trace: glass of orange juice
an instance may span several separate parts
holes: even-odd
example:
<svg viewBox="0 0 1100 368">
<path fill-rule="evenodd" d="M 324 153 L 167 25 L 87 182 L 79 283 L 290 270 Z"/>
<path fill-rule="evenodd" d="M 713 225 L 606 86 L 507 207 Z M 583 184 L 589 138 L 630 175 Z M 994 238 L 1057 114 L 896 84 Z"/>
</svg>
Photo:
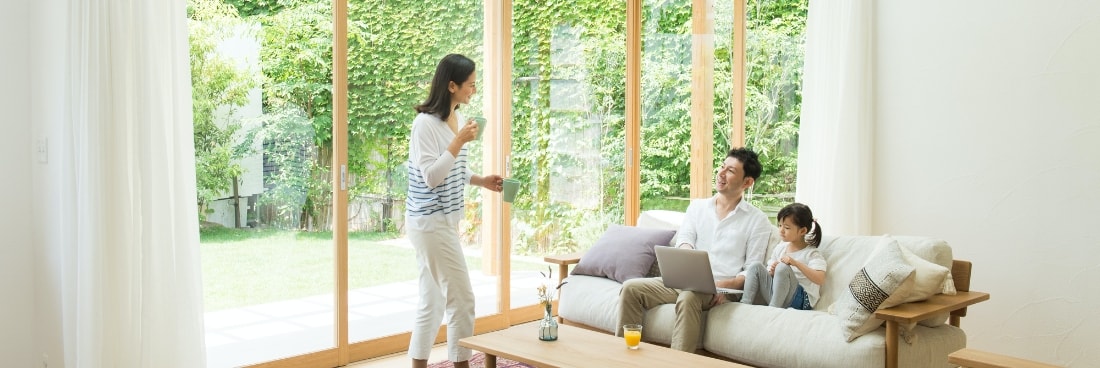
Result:
<svg viewBox="0 0 1100 368">
<path fill-rule="evenodd" d="M 624 339 L 626 344 L 629 349 L 638 349 L 640 344 L 642 333 L 642 325 L 636 324 L 628 324 L 623 326 L 623 333 Z"/>
</svg>

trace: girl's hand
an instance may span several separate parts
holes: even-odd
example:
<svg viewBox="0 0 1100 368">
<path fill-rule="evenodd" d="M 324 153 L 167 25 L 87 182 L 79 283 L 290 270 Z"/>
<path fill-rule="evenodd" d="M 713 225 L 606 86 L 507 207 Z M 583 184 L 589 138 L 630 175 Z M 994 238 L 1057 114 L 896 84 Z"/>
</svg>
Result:
<svg viewBox="0 0 1100 368">
<path fill-rule="evenodd" d="M 777 265 L 778 261 L 774 261 L 770 263 L 767 269 L 769 274 L 770 275 L 774 276 L 774 272 Z"/>
</svg>

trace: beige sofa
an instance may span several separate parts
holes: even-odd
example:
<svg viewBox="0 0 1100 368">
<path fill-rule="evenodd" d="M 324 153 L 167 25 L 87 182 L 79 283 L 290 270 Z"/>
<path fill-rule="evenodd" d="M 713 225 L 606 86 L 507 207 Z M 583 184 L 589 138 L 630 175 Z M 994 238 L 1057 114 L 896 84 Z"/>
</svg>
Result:
<svg viewBox="0 0 1100 368">
<path fill-rule="evenodd" d="M 949 268 L 957 293 L 953 295 L 935 295 L 926 300 L 878 310 L 873 315 L 887 323 L 849 342 L 844 333 L 842 318 L 829 312 L 830 306 L 845 297 L 854 275 L 860 272 L 874 248 L 881 246 L 882 236 L 825 236 L 820 248 L 830 265 L 821 297 L 813 312 L 727 302 L 705 313 L 701 344 L 704 353 L 754 366 L 791 368 L 804 367 L 949 367 L 947 355 L 966 346 L 966 335 L 959 327 L 959 318 L 965 315 L 967 306 L 988 299 L 988 294 L 969 291 L 970 263 L 952 259 L 951 248 L 941 240 L 924 237 L 895 237 L 898 247 L 904 247 L 927 261 Z M 561 291 L 557 313 L 564 323 L 610 333 L 617 329 L 620 283 L 607 278 L 571 274 Z M 645 316 L 644 341 L 666 345 L 670 344 L 675 317 L 674 304 L 651 308 Z M 648 211 L 639 218 L 639 226 L 669 228 L 678 228 L 679 214 L 661 211 Z M 559 265 L 564 276 L 570 265 L 579 263 L 583 254 L 546 257 L 546 261 Z M 944 325 L 949 313 L 951 323 Z"/>
</svg>

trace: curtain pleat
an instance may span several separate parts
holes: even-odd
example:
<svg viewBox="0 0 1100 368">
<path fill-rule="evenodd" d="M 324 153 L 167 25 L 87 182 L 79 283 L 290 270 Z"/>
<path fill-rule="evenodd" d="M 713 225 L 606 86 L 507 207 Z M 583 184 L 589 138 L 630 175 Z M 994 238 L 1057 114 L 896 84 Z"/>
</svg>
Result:
<svg viewBox="0 0 1100 368">
<path fill-rule="evenodd" d="M 70 11 L 70 122 L 67 152 L 72 164 L 63 166 L 68 201 L 61 229 L 67 234 L 63 261 L 72 271 L 63 274 L 63 321 L 66 367 L 205 367 L 205 356 L 196 199 L 186 4 L 184 0 L 72 0 Z"/>
<path fill-rule="evenodd" d="M 802 115 L 800 128 L 796 201 L 809 205 L 829 234 L 869 234 L 872 229 L 872 199 L 873 139 L 872 108 L 873 104 L 872 23 L 873 0 L 811 0 L 808 13 L 804 70 Z"/>
</svg>

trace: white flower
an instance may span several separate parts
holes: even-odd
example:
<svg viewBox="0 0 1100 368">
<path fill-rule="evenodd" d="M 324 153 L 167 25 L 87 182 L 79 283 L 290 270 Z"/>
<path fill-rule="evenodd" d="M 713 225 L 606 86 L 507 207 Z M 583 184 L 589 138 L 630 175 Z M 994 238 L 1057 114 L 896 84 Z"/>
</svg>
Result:
<svg viewBox="0 0 1100 368">
<path fill-rule="evenodd" d="M 550 305 L 553 301 L 558 290 L 567 282 L 563 281 L 552 290 L 549 289 L 548 285 L 553 282 L 552 277 L 552 271 L 549 265 L 548 268 L 548 272 L 544 273 L 540 271 L 540 274 L 547 280 L 537 287 L 538 295 L 540 303 L 546 306 Z"/>
</svg>

